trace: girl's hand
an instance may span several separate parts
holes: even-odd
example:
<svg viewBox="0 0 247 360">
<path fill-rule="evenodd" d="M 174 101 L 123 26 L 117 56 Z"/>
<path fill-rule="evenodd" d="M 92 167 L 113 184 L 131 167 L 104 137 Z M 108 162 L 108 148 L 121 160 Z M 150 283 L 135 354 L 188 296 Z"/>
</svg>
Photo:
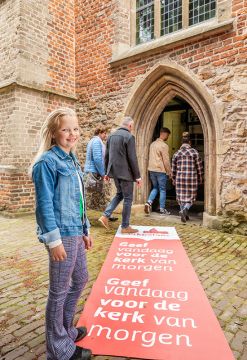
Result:
<svg viewBox="0 0 247 360">
<path fill-rule="evenodd" d="M 67 256 L 66 252 L 64 248 L 63 244 L 61 244 L 55 247 L 50 249 L 50 253 L 51 253 L 52 260 L 57 261 L 62 261 L 66 260 Z"/>
<path fill-rule="evenodd" d="M 84 240 L 86 250 L 88 250 L 92 248 L 93 239 L 92 238 L 90 235 L 86 236 L 84 234 L 83 238 L 83 242 Z"/>
</svg>

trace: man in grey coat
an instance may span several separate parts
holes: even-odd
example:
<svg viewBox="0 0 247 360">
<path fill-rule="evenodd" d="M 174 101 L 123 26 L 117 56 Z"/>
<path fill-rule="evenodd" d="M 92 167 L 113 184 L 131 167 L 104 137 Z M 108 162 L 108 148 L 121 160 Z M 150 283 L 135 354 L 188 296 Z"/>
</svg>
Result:
<svg viewBox="0 0 247 360">
<path fill-rule="evenodd" d="M 123 233 L 135 233 L 139 231 L 132 228 L 129 223 L 133 198 L 133 186 L 135 181 L 139 187 L 142 183 L 136 154 L 135 139 L 131 132 L 133 131 L 134 123 L 131 117 L 126 116 L 123 120 L 120 128 L 108 137 L 106 147 L 105 162 L 106 174 L 105 179 L 113 178 L 117 191 L 115 196 L 108 205 L 105 210 L 103 215 L 99 218 L 99 222 L 106 228 L 109 228 L 108 220 L 115 209 L 123 199 L 123 205 L 121 231 Z"/>
</svg>

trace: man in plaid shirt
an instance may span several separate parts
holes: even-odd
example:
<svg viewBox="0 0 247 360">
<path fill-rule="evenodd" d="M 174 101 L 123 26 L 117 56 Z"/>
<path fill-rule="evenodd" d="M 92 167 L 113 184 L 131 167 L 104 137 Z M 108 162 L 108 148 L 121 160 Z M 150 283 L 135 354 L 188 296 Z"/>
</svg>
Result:
<svg viewBox="0 0 247 360">
<path fill-rule="evenodd" d="M 196 199 L 197 194 L 198 184 L 202 184 L 203 180 L 203 175 L 202 162 L 199 155 L 198 151 L 191 147 L 190 137 L 188 132 L 184 132 L 182 138 L 182 144 L 180 148 L 174 155 L 172 161 L 172 177 L 173 183 L 176 188 L 176 199 L 180 206 L 180 211 L 181 221 L 184 222 L 189 219 L 188 212 L 193 203 Z"/>
</svg>

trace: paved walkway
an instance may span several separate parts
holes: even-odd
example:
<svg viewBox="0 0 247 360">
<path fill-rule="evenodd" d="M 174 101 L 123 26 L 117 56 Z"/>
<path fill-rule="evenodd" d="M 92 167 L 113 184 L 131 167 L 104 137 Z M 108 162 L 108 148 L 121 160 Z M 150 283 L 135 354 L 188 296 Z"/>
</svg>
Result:
<svg viewBox="0 0 247 360">
<path fill-rule="evenodd" d="M 1 350 L 0 355 L 1 360 L 23 359 L 28 360 L 34 359 L 41 360 L 45 359 L 44 326 L 44 312 L 46 300 L 48 283 L 47 264 L 47 255 L 42 245 L 36 240 L 34 216 L 14 219 L 0 218 L 0 346 Z M 236 359 L 241 360 L 247 360 L 247 282 L 247 237 L 226 234 L 206 229 L 196 223 L 183 225 L 174 218 L 164 218 L 157 215 L 146 217 L 141 214 L 132 217 L 132 224 L 145 225 L 175 226 L 180 236 L 184 246 L 219 321 Z M 109 248 L 118 224 L 114 222 L 112 230 L 106 231 L 97 224 L 98 212 L 90 212 L 90 218 L 93 226 L 92 231 L 95 241 L 94 249 L 88 253 L 88 260 L 90 280 L 78 305 L 77 319 L 105 258 Z M 124 360 L 124 358 L 96 356 L 94 360 Z"/>
</svg>

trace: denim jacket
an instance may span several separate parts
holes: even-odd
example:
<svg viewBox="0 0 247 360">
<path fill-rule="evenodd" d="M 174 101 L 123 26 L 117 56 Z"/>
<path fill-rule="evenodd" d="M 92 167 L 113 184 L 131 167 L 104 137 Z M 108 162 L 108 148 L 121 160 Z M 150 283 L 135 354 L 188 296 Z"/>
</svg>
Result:
<svg viewBox="0 0 247 360">
<path fill-rule="evenodd" d="M 38 226 L 37 231 L 39 241 L 48 245 L 60 239 L 64 236 L 88 235 L 88 229 L 90 225 L 87 219 L 86 213 L 85 194 L 83 188 L 84 208 L 84 213 L 81 219 L 80 214 L 80 190 L 77 172 L 78 172 L 82 181 L 83 175 L 79 163 L 76 157 L 73 153 L 69 155 L 56 145 L 43 154 L 35 164 L 33 168 L 32 176 L 36 192 L 36 218 Z"/>
</svg>

